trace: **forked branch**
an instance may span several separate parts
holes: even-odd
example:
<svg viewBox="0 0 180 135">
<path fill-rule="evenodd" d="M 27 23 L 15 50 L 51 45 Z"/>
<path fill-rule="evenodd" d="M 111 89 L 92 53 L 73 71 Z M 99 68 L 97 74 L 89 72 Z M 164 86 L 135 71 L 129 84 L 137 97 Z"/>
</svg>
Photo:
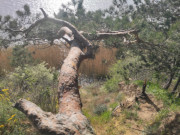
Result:
<svg viewBox="0 0 180 135">
<path fill-rule="evenodd" d="M 57 34 L 57 38 L 62 38 L 67 41 L 70 45 L 70 51 L 61 68 L 59 78 L 58 93 L 59 109 L 58 114 L 54 115 L 54 114 L 42 111 L 38 106 L 31 102 L 23 99 L 21 99 L 16 103 L 14 107 L 25 113 L 35 126 L 42 134 L 47 135 L 93 135 L 95 134 L 87 119 L 83 114 L 81 108 L 82 110 L 82 105 L 79 91 L 78 82 L 78 72 L 79 66 L 81 62 L 84 58 L 88 58 L 92 53 L 92 45 L 84 35 L 89 35 L 87 34 L 83 34 L 78 31 L 75 26 L 68 22 L 63 20 L 48 17 L 48 16 L 42 8 L 41 10 L 45 18 L 38 20 L 25 30 L 18 30 L 6 29 L 13 32 L 21 32 L 27 34 L 36 26 L 41 23 L 45 21 L 50 21 L 63 26 Z M 139 31 L 133 30 L 129 31 L 113 32 L 104 33 L 100 32 L 95 34 L 95 39 L 101 39 L 113 36 L 121 37 L 130 34 L 135 34 Z M 84 54 L 82 50 L 84 49 L 85 47 L 88 51 Z M 70 38 L 70 40 L 66 39 L 65 35 L 68 35 Z"/>
</svg>

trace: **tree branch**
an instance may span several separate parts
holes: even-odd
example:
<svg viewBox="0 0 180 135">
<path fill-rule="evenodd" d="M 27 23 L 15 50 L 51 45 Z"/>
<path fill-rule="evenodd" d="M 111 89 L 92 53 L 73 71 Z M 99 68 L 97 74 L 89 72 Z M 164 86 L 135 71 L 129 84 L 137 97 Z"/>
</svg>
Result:
<svg viewBox="0 0 180 135">
<path fill-rule="evenodd" d="M 73 123 L 73 121 L 68 116 L 61 114 L 53 115 L 53 114 L 49 112 L 45 112 L 40 109 L 37 105 L 29 101 L 24 99 L 20 99 L 15 103 L 14 108 L 18 109 L 19 110 L 25 114 L 30 120 L 34 126 L 38 129 L 41 134 L 46 135 L 69 135 L 80 134 L 77 128 L 75 127 L 77 123 Z M 77 116 L 81 114 L 76 114 L 71 117 L 79 117 Z"/>
<path fill-rule="evenodd" d="M 44 16 L 44 18 L 47 18 L 48 16 L 44 10 L 45 9 L 41 8 L 40 9 L 42 12 Z"/>
<path fill-rule="evenodd" d="M 4 30 L 12 32 L 17 33 L 25 33 L 26 35 L 35 27 L 39 24 L 45 21 L 46 19 L 47 18 L 44 18 L 40 19 L 35 22 L 29 26 L 30 27 L 24 30 L 15 30 L 8 28 L 7 28 Z"/>
<path fill-rule="evenodd" d="M 27 100 L 23 99 L 19 99 L 14 105 L 14 109 L 15 108 L 19 110 L 25 114 L 33 123 L 34 126 L 38 128 L 39 126 L 43 124 L 44 125 L 48 124 L 46 123 L 44 123 L 46 122 L 42 120 L 44 119 L 48 119 L 49 116 L 52 116 L 52 113 L 49 113 L 45 112 L 39 107 L 35 104 Z"/>
<path fill-rule="evenodd" d="M 83 34 L 87 39 L 92 40 L 100 40 L 111 37 L 122 37 L 129 34 L 134 34 L 134 35 L 138 33 L 140 31 L 138 30 L 130 30 L 128 31 L 110 31 L 106 32 L 96 31 L 96 33 L 95 34 L 83 32 L 81 30 L 81 34 Z"/>
</svg>

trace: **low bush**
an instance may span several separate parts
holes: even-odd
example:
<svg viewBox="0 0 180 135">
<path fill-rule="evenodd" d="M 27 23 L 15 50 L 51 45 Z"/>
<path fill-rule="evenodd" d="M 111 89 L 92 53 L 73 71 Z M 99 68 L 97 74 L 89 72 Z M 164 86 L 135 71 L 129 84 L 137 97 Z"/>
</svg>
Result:
<svg viewBox="0 0 180 135">
<path fill-rule="evenodd" d="M 104 101 L 104 103 L 109 103 L 110 101 L 109 97 L 108 99 L 107 97 Z"/>
<path fill-rule="evenodd" d="M 88 118 L 93 125 L 98 125 L 98 126 L 106 123 L 110 121 L 111 119 L 111 111 L 107 111 L 103 112 L 99 115 L 93 115 L 88 112 L 90 111 L 84 110 L 83 111 L 84 115 Z"/>
<path fill-rule="evenodd" d="M 119 60 L 114 64 L 110 67 L 109 72 L 109 76 L 110 76 L 107 80 L 104 85 L 104 87 L 108 92 L 112 92 L 118 90 L 118 83 L 122 81 L 125 81 L 127 83 L 129 82 L 129 78 L 133 78 L 138 76 L 140 72 L 140 68 L 137 68 L 142 64 L 141 62 L 137 62 L 138 60 L 138 58 L 136 57 L 132 58 L 128 58 L 125 60 Z"/>
<path fill-rule="evenodd" d="M 48 69 L 46 64 L 44 62 L 34 66 L 26 65 L 23 67 L 19 67 L 15 68 L 15 70 L 7 75 L 6 77 L 1 83 L 4 87 L 8 88 L 11 96 L 14 101 L 18 100 L 20 98 L 24 98 L 33 102 L 37 104 L 43 109 L 47 111 L 50 111 L 55 112 L 56 110 L 56 105 L 57 101 L 56 97 L 57 87 L 57 74 L 55 70 L 51 68 Z"/>
<path fill-rule="evenodd" d="M 121 102 L 125 99 L 125 95 L 122 93 L 118 93 L 118 95 L 116 97 L 116 101 L 120 103 Z"/>
<path fill-rule="evenodd" d="M 107 111 L 107 106 L 105 104 L 102 104 L 98 105 L 95 107 L 94 112 L 95 114 L 100 115 L 103 113 Z"/>
<path fill-rule="evenodd" d="M 124 110 L 123 113 L 124 114 L 126 119 L 130 119 L 137 120 L 138 119 L 138 115 L 136 111 L 126 110 Z"/>
<path fill-rule="evenodd" d="M 120 104 L 117 102 L 114 103 L 110 104 L 109 107 L 113 110 Z"/>
<path fill-rule="evenodd" d="M 155 96 L 157 100 L 161 100 L 163 103 L 163 109 L 161 109 L 155 117 L 151 124 L 149 124 L 146 128 L 146 132 L 149 134 L 147 135 L 158 134 L 164 134 L 161 128 L 162 121 L 166 118 L 167 118 L 169 114 L 173 112 L 175 113 L 180 111 L 180 99 L 178 98 L 177 98 L 166 90 L 162 88 L 157 84 L 156 83 L 148 82 L 147 85 L 146 92 L 147 94 L 151 94 Z M 143 84 L 143 81 L 136 81 L 135 83 L 140 86 L 144 85 Z"/>
</svg>

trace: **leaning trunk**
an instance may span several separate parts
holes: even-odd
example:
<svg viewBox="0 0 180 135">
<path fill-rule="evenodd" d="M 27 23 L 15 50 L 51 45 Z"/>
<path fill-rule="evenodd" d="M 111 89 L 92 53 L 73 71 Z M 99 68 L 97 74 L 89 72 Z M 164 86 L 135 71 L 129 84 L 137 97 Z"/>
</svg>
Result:
<svg viewBox="0 0 180 135">
<path fill-rule="evenodd" d="M 170 75 L 170 78 L 168 82 L 164 87 L 164 89 L 168 89 L 170 86 L 172 82 L 173 76 L 174 78 L 174 73 Z"/>
<path fill-rule="evenodd" d="M 145 90 L 146 92 L 147 81 L 145 78 L 142 89 L 142 95 L 146 95 L 146 93 Z"/>
<path fill-rule="evenodd" d="M 172 93 L 173 95 L 176 91 L 180 82 L 180 76 L 179 76 L 177 81 L 172 91 Z"/>
<path fill-rule="evenodd" d="M 59 110 L 58 114 L 55 115 L 51 113 L 47 112 L 45 112 L 38 107 L 38 106 L 31 102 L 24 99 L 20 99 L 15 105 L 15 109 L 16 108 L 20 110 L 26 114 L 33 124 L 43 135 L 93 135 L 95 134 L 89 122 L 82 112 L 82 105 L 79 92 L 78 85 L 78 68 L 82 59 L 83 59 L 83 53 L 78 45 L 74 40 L 72 44 L 71 43 L 71 48 L 68 55 L 66 59 L 65 59 L 60 72 L 59 81 L 58 95 L 59 105 Z"/>
<path fill-rule="evenodd" d="M 58 93 L 59 105 L 59 111 L 60 113 L 64 113 L 68 115 L 71 115 L 72 112 L 81 112 L 81 108 L 82 106 L 81 102 L 80 97 L 78 86 L 78 68 L 80 63 L 82 52 L 80 48 L 76 46 L 72 46 L 70 50 L 69 54 L 66 59 L 65 59 L 60 72 L 59 81 Z"/>
</svg>

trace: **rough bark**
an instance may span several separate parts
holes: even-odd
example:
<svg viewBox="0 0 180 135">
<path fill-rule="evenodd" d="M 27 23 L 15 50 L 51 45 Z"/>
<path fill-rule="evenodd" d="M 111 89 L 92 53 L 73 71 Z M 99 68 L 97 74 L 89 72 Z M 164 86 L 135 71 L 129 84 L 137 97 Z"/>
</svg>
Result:
<svg viewBox="0 0 180 135">
<path fill-rule="evenodd" d="M 78 45 L 77 41 L 73 41 L 71 45 L 71 48 L 67 57 L 64 61 L 64 62 L 60 71 L 59 80 L 58 96 L 59 102 L 59 110 L 58 114 L 53 114 L 49 112 L 45 112 L 41 110 L 38 106 L 31 102 L 24 99 L 20 99 L 14 106 L 16 108 L 26 114 L 27 116 L 35 127 L 44 135 L 93 135 L 95 134 L 89 122 L 85 116 L 83 114 L 81 110 L 82 106 L 78 86 L 78 68 L 80 63 L 83 56 L 83 53 Z"/>
<path fill-rule="evenodd" d="M 173 95 L 176 91 L 180 82 L 180 76 L 179 76 L 177 81 L 172 91 L 172 93 Z"/>
</svg>

